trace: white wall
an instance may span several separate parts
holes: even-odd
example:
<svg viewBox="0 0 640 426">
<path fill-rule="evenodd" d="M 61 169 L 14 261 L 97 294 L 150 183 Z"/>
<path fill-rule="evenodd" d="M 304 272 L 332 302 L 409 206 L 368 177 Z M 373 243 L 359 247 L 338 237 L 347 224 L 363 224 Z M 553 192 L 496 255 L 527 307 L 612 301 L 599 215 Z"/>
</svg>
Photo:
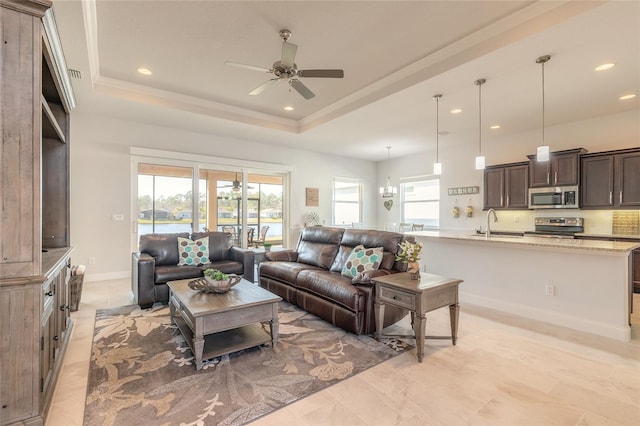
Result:
<svg viewBox="0 0 640 426">
<path fill-rule="evenodd" d="M 221 138 L 210 135 L 73 112 L 71 118 L 71 240 L 76 249 L 72 262 L 88 265 L 87 280 L 118 278 L 128 276 L 130 269 L 131 235 L 130 146 L 281 164 L 291 168 L 290 245 L 295 243 L 306 212 L 317 211 L 326 225 L 331 224 L 331 183 L 334 176 L 364 179 L 366 183 L 363 207 L 363 223 L 377 226 L 400 221 L 399 197 L 395 197 L 393 209 L 386 211 L 376 188 L 385 183 L 388 173 L 386 160 L 377 163 L 263 144 L 257 141 Z M 485 224 L 485 215 L 482 211 L 483 172 L 474 169 L 474 158 L 477 153 L 477 142 L 451 143 L 442 137 L 440 154 L 443 170 L 441 178 L 441 228 L 471 230 Z M 593 152 L 640 146 L 640 110 L 597 118 L 545 129 L 552 151 L 582 147 Z M 506 139 L 494 134 L 483 137 L 483 149 L 488 165 L 526 161 L 526 155 L 535 152 L 541 130 L 535 129 Z M 430 174 L 435 153 L 430 151 L 390 161 L 390 174 L 393 184 L 398 186 L 401 178 Z M 551 214 L 539 211 L 498 212 L 500 222 L 493 228 L 508 230 L 533 230 L 533 216 Z M 586 218 L 586 231 L 592 233 L 608 233 L 611 227 L 611 211 L 580 211 L 579 215 Z M 480 186 L 480 194 L 468 196 L 447 196 L 447 187 Z M 306 187 L 320 188 L 320 208 L 304 207 Z M 457 202 L 461 210 L 470 203 L 475 211 L 474 217 L 454 219 L 449 212 Z M 110 220 L 113 212 L 126 215 L 123 223 Z M 95 264 L 88 264 L 89 257 L 97 259 Z"/>
<path fill-rule="evenodd" d="M 74 113 L 71 118 L 71 244 L 76 247 L 72 262 L 87 265 L 87 281 L 119 278 L 129 276 L 130 269 L 132 221 L 131 214 L 131 166 L 130 147 L 148 148 L 287 165 L 291 172 L 290 222 L 290 244 L 295 244 L 300 227 L 304 224 L 304 214 L 316 210 L 325 224 L 331 225 L 332 180 L 334 176 L 365 179 L 365 193 L 372 194 L 375 189 L 370 183 L 376 181 L 376 165 L 372 162 L 262 144 L 258 142 L 224 139 L 210 135 L 137 123 L 99 116 Z M 319 188 L 320 207 L 305 207 L 305 191 L 307 187 Z M 363 208 L 366 217 L 375 218 L 374 196 L 367 195 Z M 125 221 L 111 221 L 113 213 L 124 214 Z M 95 264 L 89 264 L 89 258 L 95 258 Z"/>
<path fill-rule="evenodd" d="M 481 226 L 486 227 L 486 214 L 482 211 L 483 201 L 483 172 L 475 170 L 474 159 L 477 154 L 477 141 L 447 145 L 447 136 L 440 139 L 440 160 L 443 165 L 443 173 L 440 178 L 441 190 L 440 228 L 455 230 L 472 230 Z M 640 146 L 640 109 L 628 112 L 595 118 L 545 129 L 545 137 L 552 151 L 557 151 L 583 147 L 589 152 L 599 152 Z M 553 211 L 498 211 L 499 221 L 493 229 L 508 230 L 534 230 L 533 217 L 538 216 L 549 216 L 568 215 L 585 217 L 585 233 L 611 233 L 612 211 L 602 211 L 557 209 Z M 483 135 L 483 151 L 487 165 L 491 165 L 527 161 L 527 155 L 535 153 L 541 134 L 540 128 L 506 138 L 500 137 L 498 133 Z M 431 174 L 436 152 L 431 151 L 420 154 L 391 160 L 390 173 L 393 185 L 398 186 L 402 178 Z M 399 196 L 395 196 L 392 211 L 387 211 L 382 204 L 383 200 L 378 196 L 377 207 L 378 226 L 401 221 Z M 481 193 L 469 196 L 448 196 L 447 188 L 479 186 Z M 385 184 L 387 173 L 387 160 L 378 162 L 378 186 Z M 468 218 L 462 213 L 469 203 L 474 209 L 474 217 Z M 462 214 L 456 220 L 450 213 L 457 202 Z"/>
</svg>

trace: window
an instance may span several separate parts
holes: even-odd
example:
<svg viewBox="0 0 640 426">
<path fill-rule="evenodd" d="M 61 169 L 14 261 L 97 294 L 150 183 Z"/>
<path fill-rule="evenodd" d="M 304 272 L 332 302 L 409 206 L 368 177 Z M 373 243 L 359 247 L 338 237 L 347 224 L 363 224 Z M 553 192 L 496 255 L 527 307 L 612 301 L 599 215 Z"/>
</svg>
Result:
<svg viewBox="0 0 640 426">
<path fill-rule="evenodd" d="M 400 189 L 402 216 L 402 222 L 422 224 L 426 227 L 435 228 L 439 227 L 440 182 L 439 178 L 419 178 L 403 181 L 400 185 Z"/>
<path fill-rule="evenodd" d="M 132 248 L 137 248 L 139 235 L 151 233 L 187 232 L 208 230 L 216 231 L 233 229 L 236 246 L 250 247 L 256 244 L 259 236 L 274 245 L 286 245 L 288 237 L 286 224 L 288 207 L 287 193 L 288 171 L 281 166 L 268 163 L 253 163 L 257 170 L 243 168 L 238 164 L 228 164 L 231 160 L 215 157 L 206 157 L 140 148 L 131 148 L 132 158 L 132 173 L 136 176 L 132 182 L 132 216 L 137 219 L 131 242 Z"/>
<path fill-rule="evenodd" d="M 361 212 L 362 194 L 362 184 L 359 180 L 344 178 L 334 178 L 333 183 L 333 224 L 338 225 L 349 225 L 361 222 L 362 216 Z"/>
</svg>

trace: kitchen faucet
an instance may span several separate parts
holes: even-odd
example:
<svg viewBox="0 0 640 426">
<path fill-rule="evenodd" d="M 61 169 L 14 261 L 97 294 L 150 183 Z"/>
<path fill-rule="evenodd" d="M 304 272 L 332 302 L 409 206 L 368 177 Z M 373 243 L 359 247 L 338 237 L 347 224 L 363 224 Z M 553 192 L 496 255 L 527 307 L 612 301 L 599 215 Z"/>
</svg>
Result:
<svg viewBox="0 0 640 426">
<path fill-rule="evenodd" d="M 488 239 L 491 235 L 490 216 L 493 212 L 494 222 L 498 222 L 497 214 L 493 208 L 490 208 L 487 212 L 487 225 L 486 236 Z"/>
</svg>

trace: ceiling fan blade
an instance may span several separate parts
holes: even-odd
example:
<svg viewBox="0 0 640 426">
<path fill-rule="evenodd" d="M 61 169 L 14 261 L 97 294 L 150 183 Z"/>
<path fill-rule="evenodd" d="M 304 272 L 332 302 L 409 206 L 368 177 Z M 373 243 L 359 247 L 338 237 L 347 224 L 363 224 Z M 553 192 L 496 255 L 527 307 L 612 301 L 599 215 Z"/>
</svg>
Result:
<svg viewBox="0 0 640 426">
<path fill-rule="evenodd" d="M 274 78 L 267 81 L 262 84 L 250 92 L 249 95 L 257 95 L 261 93 L 269 87 L 274 84 L 279 80 L 278 78 Z"/>
<path fill-rule="evenodd" d="M 225 61 L 225 65 L 241 68 L 255 71 L 264 72 L 268 72 L 266 73 L 272 72 L 272 69 L 256 66 L 239 63 L 229 61 Z"/>
<path fill-rule="evenodd" d="M 286 68 L 293 67 L 296 54 L 298 46 L 294 44 L 285 41 L 282 45 L 282 51 L 281 64 Z"/>
<path fill-rule="evenodd" d="M 307 78 L 311 77 L 326 78 L 344 78 L 344 71 L 340 69 L 319 69 L 315 70 L 299 70 L 297 73 L 298 76 Z"/>
<path fill-rule="evenodd" d="M 312 98 L 316 95 L 306 87 L 301 81 L 296 79 L 292 79 L 291 81 L 290 79 L 290 85 L 303 96 L 307 100 Z"/>
</svg>

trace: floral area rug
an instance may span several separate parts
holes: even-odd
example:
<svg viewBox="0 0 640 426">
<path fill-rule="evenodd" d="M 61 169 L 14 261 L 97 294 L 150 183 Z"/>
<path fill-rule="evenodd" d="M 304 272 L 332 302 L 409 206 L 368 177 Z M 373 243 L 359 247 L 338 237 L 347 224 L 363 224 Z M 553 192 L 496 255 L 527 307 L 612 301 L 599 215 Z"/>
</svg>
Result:
<svg viewBox="0 0 640 426">
<path fill-rule="evenodd" d="M 200 371 L 195 371 L 193 355 L 179 331 L 170 321 L 169 308 L 164 306 L 145 311 L 133 306 L 97 311 L 88 383 L 84 425 L 237 425 L 246 423 L 367 369 L 411 348 L 407 343 L 394 339 L 378 342 L 370 336 L 355 336 L 285 302 L 281 302 L 279 340 L 275 350 L 268 344 L 208 360 Z"/>
</svg>

